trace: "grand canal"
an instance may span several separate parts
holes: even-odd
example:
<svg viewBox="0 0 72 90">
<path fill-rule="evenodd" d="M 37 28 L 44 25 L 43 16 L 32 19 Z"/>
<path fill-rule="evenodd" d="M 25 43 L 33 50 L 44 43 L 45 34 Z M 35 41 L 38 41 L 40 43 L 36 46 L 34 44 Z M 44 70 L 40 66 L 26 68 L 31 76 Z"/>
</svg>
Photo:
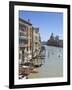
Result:
<svg viewBox="0 0 72 90">
<path fill-rule="evenodd" d="M 53 77 L 62 77 L 63 75 L 63 48 L 58 47 L 48 46 L 44 45 L 46 50 L 45 57 L 46 58 L 42 59 L 43 65 L 40 67 L 35 68 L 37 69 L 38 73 L 30 73 L 30 75 L 28 77 L 29 79 L 34 78 L 45 78 L 50 77 L 48 78 Z"/>
</svg>

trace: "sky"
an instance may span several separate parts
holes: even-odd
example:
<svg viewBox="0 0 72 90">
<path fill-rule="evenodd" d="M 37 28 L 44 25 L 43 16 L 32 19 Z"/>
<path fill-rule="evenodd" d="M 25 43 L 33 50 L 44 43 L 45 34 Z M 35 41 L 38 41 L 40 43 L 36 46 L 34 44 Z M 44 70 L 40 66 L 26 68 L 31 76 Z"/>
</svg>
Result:
<svg viewBox="0 0 72 90">
<path fill-rule="evenodd" d="M 60 39 L 63 39 L 63 13 L 59 12 L 45 12 L 31 11 L 24 11 L 20 10 L 19 13 L 19 18 L 21 18 L 25 20 L 31 19 L 30 20 L 31 22 L 33 27 L 39 27 L 40 37 L 41 35 L 41 41 L 47 41 L 50 37 L 51 33 L 55 34 L 54 35 L 54 36 L 58 35 Z"/>
</svg>

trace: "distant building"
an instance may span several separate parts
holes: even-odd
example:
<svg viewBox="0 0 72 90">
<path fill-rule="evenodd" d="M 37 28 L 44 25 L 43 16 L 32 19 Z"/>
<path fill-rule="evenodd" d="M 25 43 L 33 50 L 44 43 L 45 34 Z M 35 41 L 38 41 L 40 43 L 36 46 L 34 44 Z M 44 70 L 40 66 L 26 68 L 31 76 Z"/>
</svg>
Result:
<svg viewBox="0 0 72 90">
<path fill-rule="evenodd" d="M 63 47 L 63 40 L 59 40 L 59 46 L 62 47 Z"/>
<path fill-rule="evenodd" d="M 53 33 L 52 33 L 49 40 L 47 41 L 47 45 L 60 47 L 63 47 L 63 40 L 61 40 L 60 41 L 59 36 L 54 37 Z"/>
<path fill-rule="evenodd" d="M 59 41 L 59 36 L 56 36 L 55 39 L 57 41 Z"/>
<path fill-rule="evenodd" d="M 53 41 L 54 41 L 54 37 L 53 32 L 50 37 L 50 40 Z"/>
</svg>

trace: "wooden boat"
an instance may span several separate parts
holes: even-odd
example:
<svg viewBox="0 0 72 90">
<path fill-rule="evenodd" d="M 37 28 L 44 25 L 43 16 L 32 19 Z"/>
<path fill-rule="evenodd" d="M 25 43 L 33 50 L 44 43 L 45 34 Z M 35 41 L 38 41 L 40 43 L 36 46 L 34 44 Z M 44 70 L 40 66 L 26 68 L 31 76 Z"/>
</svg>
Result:
<svg viewBox="0 0 72 90">
<path fill-rule="evenodd" d="M 34 69 L 29 72 L 33 73 L 38 73 L 38 70 L 36 69 Z"/>
<path fill-rule="evenodd" d="M 42 64 L 36 64 L 33 66 L 38 67 L 42 66 Z"/>
<path fill-rule="evenodd" d="M 23 66 L 19 68 L 19 75 L 21 75 L 26 76 L 30 74 L 30 70 L 28 66 Z"/>
</svg>

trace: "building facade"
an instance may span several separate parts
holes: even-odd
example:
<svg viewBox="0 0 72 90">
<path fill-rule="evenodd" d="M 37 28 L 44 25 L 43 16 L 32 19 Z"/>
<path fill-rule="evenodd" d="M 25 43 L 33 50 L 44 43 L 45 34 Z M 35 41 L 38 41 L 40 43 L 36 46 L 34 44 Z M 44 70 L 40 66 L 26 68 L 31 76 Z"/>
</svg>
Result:
<svg viewBox="0 0 72 90">
<path fill-rule="evenodd" d="M 41 41 L 40 37 L 39 28 L 34 28 L 31 23 L 30 20 L 26 21 L 20 18 L 19 19 L 19 63 L 22 64 L 26 62 L 30 62 L 34 56 L 35 57 L 38 53 L 39 54 L 41 47 Z"/>
<path fill-rule="evenodd" d="M 40 37 L 39 28 L 33 27 L 33 56 L 39 55 L 39 53 L 41 49 L 41 41 Z"/>
<path fill-rule="evenodd" d="M 30 32 L 32 28 L 32 24 L 28 21 L 22 20 L 20 17 L 19 19 L 19 59 L 20 63 L 23 63 L 27 61 L 29 56 L 30 58 L 31 56 L 30 54 L 28 57 L 28 53 L 31 53 L 31 44 L 30 46 L 31 42 L 31 34 L 30 36 L 31 33 Z"/>
</svg>

